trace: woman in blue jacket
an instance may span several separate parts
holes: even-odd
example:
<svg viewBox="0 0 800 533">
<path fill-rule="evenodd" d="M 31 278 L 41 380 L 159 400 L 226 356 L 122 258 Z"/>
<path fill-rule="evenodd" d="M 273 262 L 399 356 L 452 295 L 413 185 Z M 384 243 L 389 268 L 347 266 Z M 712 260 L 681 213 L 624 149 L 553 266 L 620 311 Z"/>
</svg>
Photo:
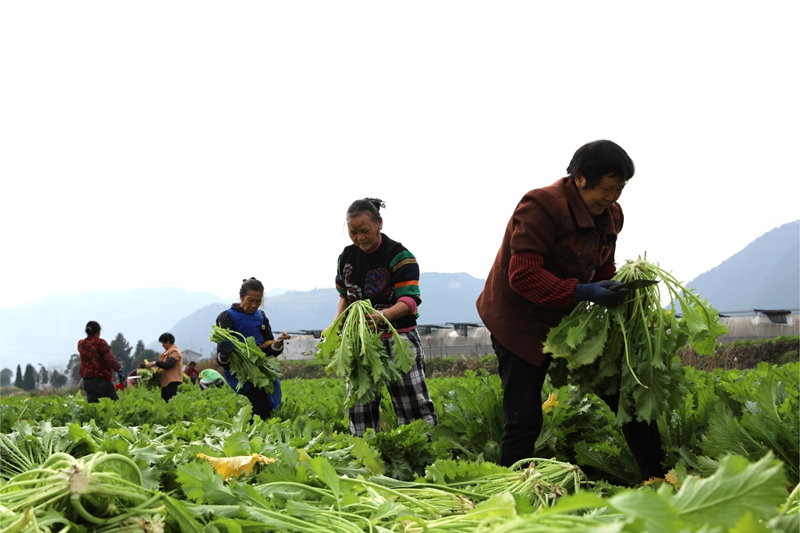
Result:
<svg viewBox="0 0 800 533">
<path fill-rule="evenodd" d="M 240 302 L 232 304 L 230 309 L 222 312 L 216 319 L 216 326 L 238 332 L 245 337 L 253 337 L 267 356 L 278 356 L 283 352 L 283 341 L 291 337 L 285 332 L 275 339 L 267 317 L 261 309 L 264 289 L 262 282 L 254 278 L 244 280 L 239 292 Z M 247 397 L 252 404 L 253 414 L 265 420 L 271 415 L 272 411 L 280 405 L 281 399 L 280 380 L 275 380 L 274 385 L 274 392 L 271 394 L 247 381 L 237 392 Z M 234 347 L 230 339 L 217 344 L 217 359 L 224 372 L 228 384 L 236 391 L 239 381 L 229 368 L 230 358 Z"/>
</svg>

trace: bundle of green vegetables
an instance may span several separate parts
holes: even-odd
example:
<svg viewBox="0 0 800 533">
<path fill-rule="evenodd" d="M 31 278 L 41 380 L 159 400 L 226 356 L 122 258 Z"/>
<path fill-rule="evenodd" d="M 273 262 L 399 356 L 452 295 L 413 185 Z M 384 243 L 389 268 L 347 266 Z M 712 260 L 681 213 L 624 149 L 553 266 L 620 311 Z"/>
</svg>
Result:
<svg viewBox="0 0 800 533">
<path fill-rule="evenodd" d="M 137 370 L 138 381 L 136 379 L 134 386 L 144 386 L 150 388 L 160 388 L 160 375 L 161 369 L 154 367 L 153 369 L 147 368 L 141 368 Z M 148 363 L 146 359 L 144 363 Z"/>
<path fill-rule="evenodd" d="M 77 458 L 65 453 L 55 453 L 40 466 L 15 475 L 0 487 L 0 499 L 3 503 L 0 515 L 0 528 L 4 531 L 49 531 L 58 523 L 60 531 L 83 531 L 87 529 L 94 531 L 155 531 L 163 525 L 166 513 L 161 493 L 146 490 L 142 485 L 142 475 L 137 465 L 128 457 L 113 453 L 97 452 L 89 457 Z M 142 528 L 140 524 L 145 524 L 153 529 Z"/>
<path fill-rule="evenodd" d="M 684 372 L 676 351 L 688 342 L 699 355 L 713 355 L 717 337 L 727 332 L 727 328 L 719 321 L 718 313 L 708 302 L 680 284 L 669 272 L 641 258 L 630 261 L 620 268 L 614 278 L 622 283 L 637 280 L 659 280 L 658 284 L 630 292 L 624 304 L 611 308 L 582 302 L 557 326 L 551 329 L 544 344 L 543 351 L 552 355 L 553 363 L 549 374 L 554 385 L 561 386 L 569 382 L 577 385 L 581 394 L 594 393 L 602 397 L 618 395 L 617 422 L 622 424 L 635 418 L 644 421 L 656 420 L 661 414 L 677 407 L 686 391 Z M 659 288 L 663 285 L 669 293 L 670 303 L 668 310 L 661 307 L 661 294 Z M 680 306 L 681 318 L 677 316 L 676 301 Z"/>
<path fill-rule="evenodd" d="M 281 377 L 277 358 L 267 356 L 256 342 L 253 336 L 245 337 L 240 333 L 213 325 L 210 341 L 218 343 L 228 340 L 232 342 L 234 347 L 231 354 L 229 368 L 231 372 L 238 380 L 237 391 L 241 389 L 246 382 L 250 382 L 255 386 L 263 389 L 270 393 L 274 392 L 274 381 Z"/>
<path fill-rule="evenodd" d="M 385 381 L 397 381 L 401 379 L 401 373 L 409 372 L 415 361 L 415 354 L 409 342 L 400 336 L 388 320 L 382 318 L 392 335 L 394 360 L 387 352 L 380 337 L 377 324 L 373 323 L 371 316 L 379 311 L 373 308 L 369 300 L 359 300 L 350 304 L 340 316 L 322 333 L 324 338 L 315 356 L 320 359 L 330 359 L 330 363 L 326 366 L 326 371 L 347 378 L 348 382 L 346 401 L 346 406 L 351 407 L 356 403 L 366 403 L 376 400 Z"/>
</svg>

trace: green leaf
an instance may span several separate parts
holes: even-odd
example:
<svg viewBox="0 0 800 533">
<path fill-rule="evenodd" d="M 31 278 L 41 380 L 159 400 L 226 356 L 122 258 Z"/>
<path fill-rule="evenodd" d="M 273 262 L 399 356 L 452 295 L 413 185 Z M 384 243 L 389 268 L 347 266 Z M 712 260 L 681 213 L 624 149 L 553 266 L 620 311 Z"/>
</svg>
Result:
<svg viewBox="0 0 800 533">
<path fill-rule="evenodd" d="M 252 413 L 252 405 L 248 403 L 248 404 L 239 409 L 239 410 L 232 420 L 232 426 L 235 431 L 245 431 L 245 429 L 249 427 Z"/>
<path fill-rule="evenodd" d="M 247 434 L 243 432 L 234 432 L 226 439 L 222 449 L 227 457 L 232 457 L 250 455 L 253 453 L 251 449 L 251 444 Z"/>
<path fill-rule="evenodd" d="M 324 457 L 319 456 L 311 459 L 311 468 L 324 483 L 330 488 L 339 504 L 340 494 L 340 480 L 338 475 L 328 459 Z"/>
<path fill-rule="evenodd" d="M 176 522 L 181 532 L 195 533 L 200 533 L 204 531 L 204 527 L 199 521 L 200 517 L 189 510 L 184 502 L 172 498 L 165 494 L 161 496 L 165 504 L 166 509 L 170 518 Z"/>
<path fill-rule="evenodd" d="M 721 460 L 720 467 L 715 474 L 706 479 L 688 478 L 677 495 L 672 499 L 672 504 L 679 512 L 681 519 L 696 525 L 711 524 L 732 527 L 748 512 L 758 519 L 767 519 L 776 515 L 778 507 L 786 498 L 786 481 L 781 462 L 776 460 L 771 453 L 767 453 L 762 459 L 755 463 L 751 463 L 741 456 L 727 456 Z"/>
<path fill-rule="evenodd" d="M 510 492 L 504 492 L 491 496 L 490 498 L 478 504 L 475 509 L 468 511 L 465 516 L 470 518 L 483 520 L 488 518 L 497 517 L 509 517 L 516 516 L 516 506 L 514 498 Z"/>
<path fill-rule="evenodd" d="M 599 496 L 590 492 L 583 491 L 578 493 L 570 495 L 566 495 L 559 499 L 553 507 L 542 509 L 540 512 L 541 515 L 553 514 L 565 514 L 583 510 L 604 508 L 609 506 L 609 500 Z"/>
<path fill-rule="evenodd" d="M 373 475 L 385 473 L 385 468 L 379 454 L 375 449 L 368 445 L 364 439 L 356 439 L 351 452 L 355 458 L 361 461 L 362 465 L 370 471 Z"/>
<path fill-rule="evenodd" d="M 199 503 L 223 505 L 238 505 L 238 501 L 225 484 L 220 476 L 215 473 L 210 463 L 204 461 L 200 463 L 196 461 L 179 465 L 177 469 L 177 479 L 180 484 L 185 495 L 190 499 Z"/>
<path fill-rule="evenodd" d="M 603 349 L 607 339 L 608 330 L 605 326 L 589 339 L 578 347 L 575 352 L 574 356 L 570 358 L 570 366 L 573 368 L 593 363 L 599 356 L 603 354 Z"/>
<path fill-rule="evenodd" d="M 728 533 L 770 533 L 772 530 L 765 525 L 754 518 L 752 514 L 748 512 L 737 522 L 735 526 L 728 530 Z"/>
<path fill-rule="evenodd" d="M 673 533 L 681 530 L 678 511 L 663 498 L 651 491 L 624 491 L 609 498 L 609 504 L 627 516 L 639 518 L 646 526 L 647 531 L 653 533 Z"/>
<path fill-rule="evenodd" d="M 392 350 L 398 370 L 403 373 L 409 372 L 416 362 L 416 355 L 410 342 L 393 331 L 393 341 Z"/>
</svg>

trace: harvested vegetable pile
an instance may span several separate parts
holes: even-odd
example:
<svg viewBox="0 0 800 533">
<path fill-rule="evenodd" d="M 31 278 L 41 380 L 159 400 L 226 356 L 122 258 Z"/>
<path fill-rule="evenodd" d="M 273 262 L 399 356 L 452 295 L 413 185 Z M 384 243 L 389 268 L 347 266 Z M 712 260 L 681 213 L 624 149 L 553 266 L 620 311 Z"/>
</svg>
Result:
<svg viewBox="0 0 800 533">
<path fill-rule="evenodd" d="M 385 381 L 397 381 L 401 379 L 401 373 L 409 372 L 415 361 L 415 355 L 409 342 L 400 336 L 388 320 L 383 319 L 392 335 L 394 360 L 389 356 L 377 331 L 377 324 L 373 324 L 370 315 L 377 312 L 371 305 L 370 300 L 359 300 L 350 304 L 340 316 L 322 333 L 324 339 L 320 344 L 316 357 L 322 359 L 327 358 L 332 361 L 327 365 L 326 370 L 348 379 L 346 406 L 351 407 L 356 403 L 368 403 L 376 399 Z"/>
<path fill-rule="evenodd" d="M 17 474 L 0 487 L 0 498 L 3 502 L 0 523 L 1 531 L 51 531 L 57 523 L 60 531 L 84 531 L 86 527 L 94 531 L 161 531 L 166 513 L 162 494 L 143 489 L 141 470 L 129 457 L 114 453 L 101 452 L 79 459 L 65 453 L 52 454 L 42 465 Z"/>
<path fill-rule="evenodd" d="M 631 290 L 625 303 L 613 308 L 605 308 L 594 304 L 582 303 L 549 332 L 543 351 L 552 354 L 553 362 L 550 373 L 554 385 L 559 386 L 569 382 L 578 386 L 581 394 L 594 393 L 602 397 L 620 394 L 616 420 L 621 424 L 636 418 L 645 421 L 655 420 L 662 414 L 678 407 L 686 391 L 684 372 L 675 351 L 690 341 L 692 347 L 699 355 L 713 355 L 716 338 L 728 330 L 719 320 L 718 313 L 708 302 L 684 287 L 671 274 L 639 257 L 637 261 L 628 261 L 613 278 L 623 283 L 639 279 L 660 280 L 658 284 L 643 289 Z M 670 309 L 662 309 L 659 287 L 663 284 L 670 293 Z M 676 301 L 680 306 L 681 318 L 677 317 Z"/>
<path fill-rule="evenodd" d="M 229 368 L 231 372 L 238 380 L 237 391 L 247 382 L 251 382 L 255 387 L 262 388 L 269 393 L 274 393 L 274 381 L 281 377 L 277 358 L 267 356 L 255 341 L 254 337 L 245 337 L 240 333 L 214 325 L 210 338 L 211 342 L 219 343 L 225 340 L 229 340 L 233 343 L 234 347 L 230 360 Z"/>
</svg>

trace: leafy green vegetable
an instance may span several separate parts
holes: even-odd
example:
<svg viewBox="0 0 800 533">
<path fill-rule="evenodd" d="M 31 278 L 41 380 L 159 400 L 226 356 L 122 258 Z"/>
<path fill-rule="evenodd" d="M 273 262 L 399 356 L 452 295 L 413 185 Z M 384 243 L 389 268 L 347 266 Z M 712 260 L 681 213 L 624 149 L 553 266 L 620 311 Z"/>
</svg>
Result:
<svg viewBox="0 0 800 533">
<path fill-rule="evenodd" d="M 743 457 L 731 455 L 722 459 L 719 470 L 712 476 L 705 479 L 687 478 L 679 493 L 673 499 L 672 504 L 679 512 L 682 519 L 689 523 L 700 525 L 708 523 L 731 526 L 747 511 L 760 518 L 766 518 L 774 515 L 777 507 L 786 499 L 785 478 L 781 462 L 775 459 L 771 453 L 767 453 L 761 460 L 751 463 Z"/>
<path fill-rule="evenodd" d="M 138 380 L 136 380 L 134 386 L 143 386 L 153 388 L 160 388 L 160 375 L 161 369 L 154 367 L 154 369 L 144 368 L 137 369 Z"/>
<path fill-rule="evenodd" d="M 219 343 L 225 340 L 229 340 L 233 343 L 234 347 L 230 361 L 230 371 L 238 379 L 237 391 L 241 389 L 246 382 L 250 382 L 255 386 L 263 389 L 270 393 L 274 392 L 274 381 L 282 376 L 279 371 L 279 364 L 276 358 L 267 356 L 258 345 L 253 337 L 245 337 L 241 333 L 214 325 L 210 338 L 211 342 Z"/>
<path fill-rule="evenodd" d="M 684 287 L 669 273 L 658 266 L 640 258 L 636 261 L 629 261 L 617 272 L 615 279 L 623 283 L 636 280 L 660 280 L 659 284 L 630 292 L 626 302 L 614 308 L 606 308 L 593 304 L 581 303 L 557 326 L 551 329 L 542 350 L 553 355 L 553 366 L 549 374 L 557 387 L 571 381 L 578 386 L 581 394 L 594 393 L 602 397 L 618 395 L 617 420 L 621 424 L 636 418 L 643 421 L 655 421 L 660 415 L 680 406 L 686 390 L 684 372 L 675 352 L 689 341 L 699 355 L 713 355 L 716 338 L 727 332 L 716 311 L 708 302 Z M 661 307 L 660 285 L 666 288 L 671 299 L 669 310 Z M 677 318 L 676 302 L 680 305 L 682 316 Z"/>
<path fill-rule="evenodd" d="M 400 381 L 402 373 L 409 372 L 415 361 L 415 354 L 409 342 L 400 336 L 388 320 L 382 318 L 392 335 L 392 357 L 388 354 L 377 330 L 377 325 L 372 322 L 371 315 L 378 312 L 371 305 L 370 300 L 357 300 L 349 305 L 341 315 L 322 333 L 324 338 L 315 356 L 320 359 L 331 359 L 325 370 L 348 379 L 348 386 L 345 402 L 346 406 L 351 407 L 356 403 L 369 403 L 377 398 L 385 381 Z"/>
</svg>

